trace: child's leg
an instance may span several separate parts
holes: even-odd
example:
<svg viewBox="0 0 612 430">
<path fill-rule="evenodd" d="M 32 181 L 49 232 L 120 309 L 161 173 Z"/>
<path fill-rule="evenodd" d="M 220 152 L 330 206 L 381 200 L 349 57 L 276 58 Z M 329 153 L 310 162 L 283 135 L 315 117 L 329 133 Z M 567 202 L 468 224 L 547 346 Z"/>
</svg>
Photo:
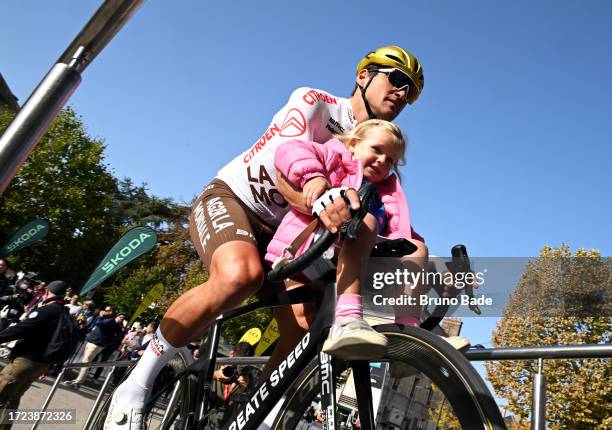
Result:
<svg viewBox="0 0 612 430">
<path fill-rule="evenodd" d="M 345 240 L 342 245 L 338 259 L 337 272 L 337 289 L 338 295 L 336 309 L 336 321 L 332 327 L 328 338 L 323 346 L 323 351 L 344 360 L 359 360 L 382 357 L 387 349 L 387 338 L 373 329 L 363 320 L 363 311 L 361 299 L 361 286 L 365 271 L 367 259 L 375 242 L 377 225 L 374 217 L 368 213 L 364 219 L 356 240 Z"/>
<path fill-rule="evenodd" d="M 346 239 L 342 244 L 338 258 L 336 284 L 337 282 L 337 295 L 336 318 L 353 317 L 357 317 L 362 318 L 361 291 L 361 284 L 365 275 L 365 271 L 367 260 L 375 243 L 376 239 L 377 224 L 375 219 L 371 214 L 367 214 L 363 221 L 355 241 Z"/>
</svg>

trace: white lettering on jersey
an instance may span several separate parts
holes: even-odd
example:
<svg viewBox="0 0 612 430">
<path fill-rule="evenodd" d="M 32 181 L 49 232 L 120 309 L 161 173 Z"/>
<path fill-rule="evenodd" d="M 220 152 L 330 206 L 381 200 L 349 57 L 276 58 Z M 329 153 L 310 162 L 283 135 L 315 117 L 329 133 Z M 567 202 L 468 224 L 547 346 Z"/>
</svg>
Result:
<svg viewBox="0 0 612 430">
<path fill-rule="evenodd" d="M 207 242 L 211 238 L 205 219 L 204 208 L 201 200 L 197 205 L 194 211 L 194 218 L 198 235 L 203 249 L 205 252 Z"/>
<path fill-rule="evenodd" d="M 350 100 L 333 96 L 321 90 L 308 88 L 299 88 L 292 93 L 288 102 L 273 118 L 271 123 L 257 142 L 247 150 L 229 163 L 219 171 L 217 177 L 225 182 L 239 198 L 261 219 L 270 225 L 277 226 L 289 209 L 288 204 L 276 187 L 276 169 L 274 163 L 274 155 L 277 147 L 284 142 L 296 139 L 307 140 L 323 143 L 332 138 L 334 134 L 346 133 L 356 126 L 351 107 Z"/>
<path fill-rule="evenodd" d="M 228 227 L 235 225 L 230 221 L 226 221 L 230 216 L 227 211 L 220 197 L 216 197 L 207 201 L 206 203 L 208 214 L 208 216 L 211 221 L 216 234 Z"/>
</svg>

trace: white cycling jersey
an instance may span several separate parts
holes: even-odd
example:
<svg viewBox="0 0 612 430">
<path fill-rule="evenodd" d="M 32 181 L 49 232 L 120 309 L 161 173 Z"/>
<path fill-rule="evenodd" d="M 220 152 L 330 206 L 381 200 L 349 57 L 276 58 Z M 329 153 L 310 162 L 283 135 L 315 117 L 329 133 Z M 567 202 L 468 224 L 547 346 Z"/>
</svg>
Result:
<svg viewBox="0 0 612 430">
<path fill-rule="evenodd" d="M 237 197 L 249 207 L 261 220 L 270 225 L 277 226 L 290 208 L 288 204 L 276 187 L 276 169 L 274 163 L 274 156 L 277 147 L 284 142 L 297 139 L 324 143 L 336 134 L 342 134 L 353 130 L 356 124 L 349 99 L 336 97 L 321 90 L 309 88 L 298 88 L 291 95 L 287 104 L 274 116 L 270 125 L 263 135 L 253 146 L 231 161 L 218 172 L 217 177 L 228 184 Z"/>
</svg>

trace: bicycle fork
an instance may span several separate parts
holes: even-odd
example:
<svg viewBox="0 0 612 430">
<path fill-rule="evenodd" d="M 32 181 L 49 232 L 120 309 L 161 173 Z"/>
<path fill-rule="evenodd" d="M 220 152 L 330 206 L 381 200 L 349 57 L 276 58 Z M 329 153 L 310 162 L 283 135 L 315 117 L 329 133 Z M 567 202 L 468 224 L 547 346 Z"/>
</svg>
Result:
<svg viewBox="0 0 612 430">
<path fill-rule="evenodd" d="M 336 402 L 336 368 L 333 357 L 328 354 L 321 352 L 319 355 L 319 369 L 321 385 L 321 407 L 323 418 L 323 430 L 335 430 L 337 424 L 335 408 Z"/>
</svg>

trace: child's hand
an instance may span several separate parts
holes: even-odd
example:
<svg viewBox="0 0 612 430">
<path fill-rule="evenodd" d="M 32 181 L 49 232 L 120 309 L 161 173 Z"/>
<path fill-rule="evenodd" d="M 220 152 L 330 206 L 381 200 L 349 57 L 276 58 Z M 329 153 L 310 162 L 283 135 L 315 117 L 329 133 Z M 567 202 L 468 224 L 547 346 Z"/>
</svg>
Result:
<svg viewBox="0 0 612 430">
<path fill-rule="evenodd" d="M 317 176 L 309 180 L 304 184 L 303 189 L 303 196 L 305 205 L 310 209 L 312 208 L 315 201 L 326 191 L 331 188 L 330 184 L 328 182 L 325 178 L 321 176 Z"/>
</svg>

